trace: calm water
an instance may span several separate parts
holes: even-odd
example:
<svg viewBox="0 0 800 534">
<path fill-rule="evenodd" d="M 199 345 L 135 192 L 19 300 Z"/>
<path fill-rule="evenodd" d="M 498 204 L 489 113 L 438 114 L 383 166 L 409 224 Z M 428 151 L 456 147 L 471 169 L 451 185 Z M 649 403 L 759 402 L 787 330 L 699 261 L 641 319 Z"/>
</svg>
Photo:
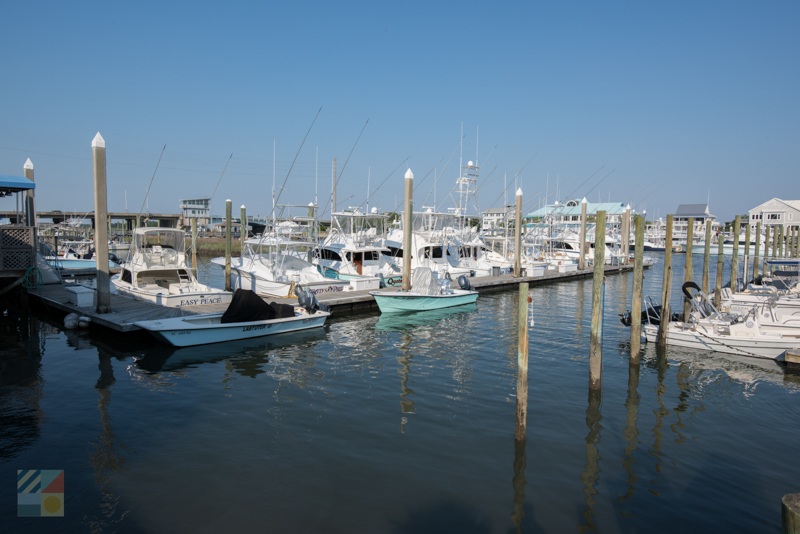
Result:
<svg viewBox="0 0 800 534">
<path fill-rule="evenodd" d="M 462 532 L 759 532 L 780 530 L 780 497 L 800 490 L 797 455 L 800 382 L 773 363 L 669 348 L 664 355 L 647 345 L 639 368 L 628 367 L 627 331 L 615 317 L 628 307 L 632 275 L 609 276 L 605 294 L 603 396 L 588 395 L 588 344 L 592 281 L 567 282 L 532 289 L 535 322 L 530 339 L 528 442 L 522 448 L 514 445 L 517 295 L 514 291 L 482 294 L 475 306 L 403 317 L 384 317 L 370 313 L 340 317 L 314 332 L 175 351 L 142 339 L 60 330 L 56 313 L 41 312 L 29 320 L 12 314 L 2 318 L 3 350 L 0 357 L 0 532 L 15 532 Z M 65 518 L 16 518 L 16 469 L 65 469 Z M 660 294 L 662 263 L 646 273 L 646 294 Z M 676 281 L 682 277 L 684 256 L 675 256 Z M 202 269 L 202 278 L 220 281 L 219 272 Z"/>
</svg>

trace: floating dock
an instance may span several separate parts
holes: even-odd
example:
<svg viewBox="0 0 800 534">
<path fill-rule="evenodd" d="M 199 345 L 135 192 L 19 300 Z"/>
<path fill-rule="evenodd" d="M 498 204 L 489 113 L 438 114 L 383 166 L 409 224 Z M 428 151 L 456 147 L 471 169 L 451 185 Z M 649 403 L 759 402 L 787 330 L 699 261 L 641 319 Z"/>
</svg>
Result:
<svg viewBox="0 0 800 534">
<path fill-rule="evenodd" d="M 97 314 L 94 305 L 90 307 L 79 307 L 69 302 L 67 288 L 75 284 L 61 283 L 46 285 L 28 292 L 30 298 L 48 308 L 55 308 L 65 313 L 75 313 L 89 318 L 93 324 L 119 332 L 132 332 L 142 330 L 133 322 L 224 312 L 228 306 L 224 304 L 170 308 L 116 294 L 111 294 L 111 313 Z M 532 286 L 592 277 L 594 269 L 589 269 L 565 273 L 555 272 L 546 272 L 544 276 L 516 278 L 511 275 L 503 275 L 496 277 L 476 277 L 469 280 L 478 292 L 516 288 L 519 283 L 526 282 Z M 348 291 L 333 293 L 325 293 L 317 295 L 317 299 L 328 306 L 333 314 L 362 310 L 377 309 L 377 304 L 368 291 Z M 632 271 L 633 264 L 626 266 L 605 266 L 606 275 Z M 276 301 L 292 304 L 297 302 L 295 298 L 263 297 L 267 301 Z M 395 288 L 387 288 L 379 291 L 395 291 Z"/>
</svg>

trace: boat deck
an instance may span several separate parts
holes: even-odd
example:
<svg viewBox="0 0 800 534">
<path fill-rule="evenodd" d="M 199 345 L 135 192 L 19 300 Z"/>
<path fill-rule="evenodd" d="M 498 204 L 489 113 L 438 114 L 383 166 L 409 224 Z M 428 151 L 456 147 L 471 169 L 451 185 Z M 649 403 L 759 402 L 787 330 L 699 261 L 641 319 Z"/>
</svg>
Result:
<svg viewBox="0 0 800 534">
<path fill-rule="evenodd" d="M 172 308 L 165 307 L 116 294 L 111 295 L 111 313 L 97 314 L 94 305 L 90 307 L 79 307 L 69 302 L 67 288 L 73 284 L 66 283 L 45 285 L 36 290 L 29 290 L 29 296 L 34 300 L 41 302 L 45 307 L 57 309 L 65 313 L 75 313 L 90 318 L 91 323 L 119 332 L 131 332 L 141 330 L 134 322 L 148 320 L 155 320 L 183 316 L 225 312 L 228 304 L 221 304 Z M 476 277 L 469 280 L 478 292 L 515 288 L 519 283 L 526 282 L 533 286 L 592 277 L 593 269 L 584 270 L 566 273 L 551 272 L 539 277 L 516 278 L 511 275 L 503 275 L 496 277 Z M 377 308 L 377 304 L 368 291 L 343 291 L 316 295 L 319 301 L 326 304 L 334 314 Z M 633 265 L 627 266 L 605 266 L 606 275 L 632 271 Z M 263 297 L 265 301 L 292 304 L 297 302 L 296 298 Z M 395 291 L 397 288 L 387 288 L 378 291 Z"/>
</svg>

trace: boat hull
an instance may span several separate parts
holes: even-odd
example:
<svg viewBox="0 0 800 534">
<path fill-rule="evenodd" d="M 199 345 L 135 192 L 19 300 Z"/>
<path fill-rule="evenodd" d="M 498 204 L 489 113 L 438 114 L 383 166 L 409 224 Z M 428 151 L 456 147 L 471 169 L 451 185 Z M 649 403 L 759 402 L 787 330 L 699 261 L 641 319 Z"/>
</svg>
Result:
<svg viewBox="0 0 800 534">
<path fill-rule="evenodd" d="M 473 303 L 477 301 L 478 293 L 473 291 L 465 291 L 447 295 L 420 295 L 411 293 L 391 292 L 369 292 L 375 299 L 382 314 L 383 313 L 422 311 L 439 309 Z"/>
<path fill-rule="evenodd" d="M 701 334 L 694 330 L 687 328 L 675 328 L 673 323 L 667 331 L 667 345 L 732 354 L 769 359 L 781 359 L 786 350 L 791 349 L 800 345 L 797 339 L 750 339 L 742 337 L 732 337 L 726 336 L 722 339 Z M 645 325 L 644 330 L 648 342 L 656 342 L 658 327 L 651 325 Z"/>
<path fill-rule="evenodd" d="M 214 319 L 218 320 L 221 315 L 178 318 L 164 320 L 135 322 L 134 324 L 148 331 L 155 337 L 164 342 L 177 347 L 184 347 L 248 339 L 321 327 L 330 314 L 319 311 L 312 315 L 301 315 L 293 318 L 251 322 L 245 323 L 212 323 Z M 202 322 L 205 317 L 207 323 Z"/>
<path fill-rule="evenodd" d="M 213 304 L 227 304 L 231 302 L 233 293 L 217 290 L 198 292 L 188 292 L 177 294 L 157 294 L 139 289 L 116 278 L 111 280 L 117 292 L 141 301 L 148 302 L 167 307 L 172 307 L 179 308 L 185 306 L 210 305 Z"/>
</svg>

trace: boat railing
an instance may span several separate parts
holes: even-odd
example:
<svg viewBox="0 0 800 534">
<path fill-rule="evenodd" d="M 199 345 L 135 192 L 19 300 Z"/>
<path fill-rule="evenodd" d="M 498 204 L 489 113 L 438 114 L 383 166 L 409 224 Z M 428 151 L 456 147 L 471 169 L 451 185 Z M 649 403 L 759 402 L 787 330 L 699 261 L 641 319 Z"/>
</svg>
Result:
<svg viewBox="0 0 800 534">
<path fill-rule="evenodd" d="M 47 265 L 52 269 L 61 280 L 61 268 L 60 261 L 56 252 L 54 252 L 48 243 L 42 237 L 37 235 L 37 250 L 39 254 L 44 260 Z"/>
<path fill-rule="evenodd" d="M 647 320 L 647 324 L 651 324 L 650 320 L 651 316 L 658 319 L 660 324 L 661 316 L 657 308 L 654 304 L 651 297 L 649 295 L 645 297 L 645 307 L 647 312 L 646 314 Z"/>
</svg>

